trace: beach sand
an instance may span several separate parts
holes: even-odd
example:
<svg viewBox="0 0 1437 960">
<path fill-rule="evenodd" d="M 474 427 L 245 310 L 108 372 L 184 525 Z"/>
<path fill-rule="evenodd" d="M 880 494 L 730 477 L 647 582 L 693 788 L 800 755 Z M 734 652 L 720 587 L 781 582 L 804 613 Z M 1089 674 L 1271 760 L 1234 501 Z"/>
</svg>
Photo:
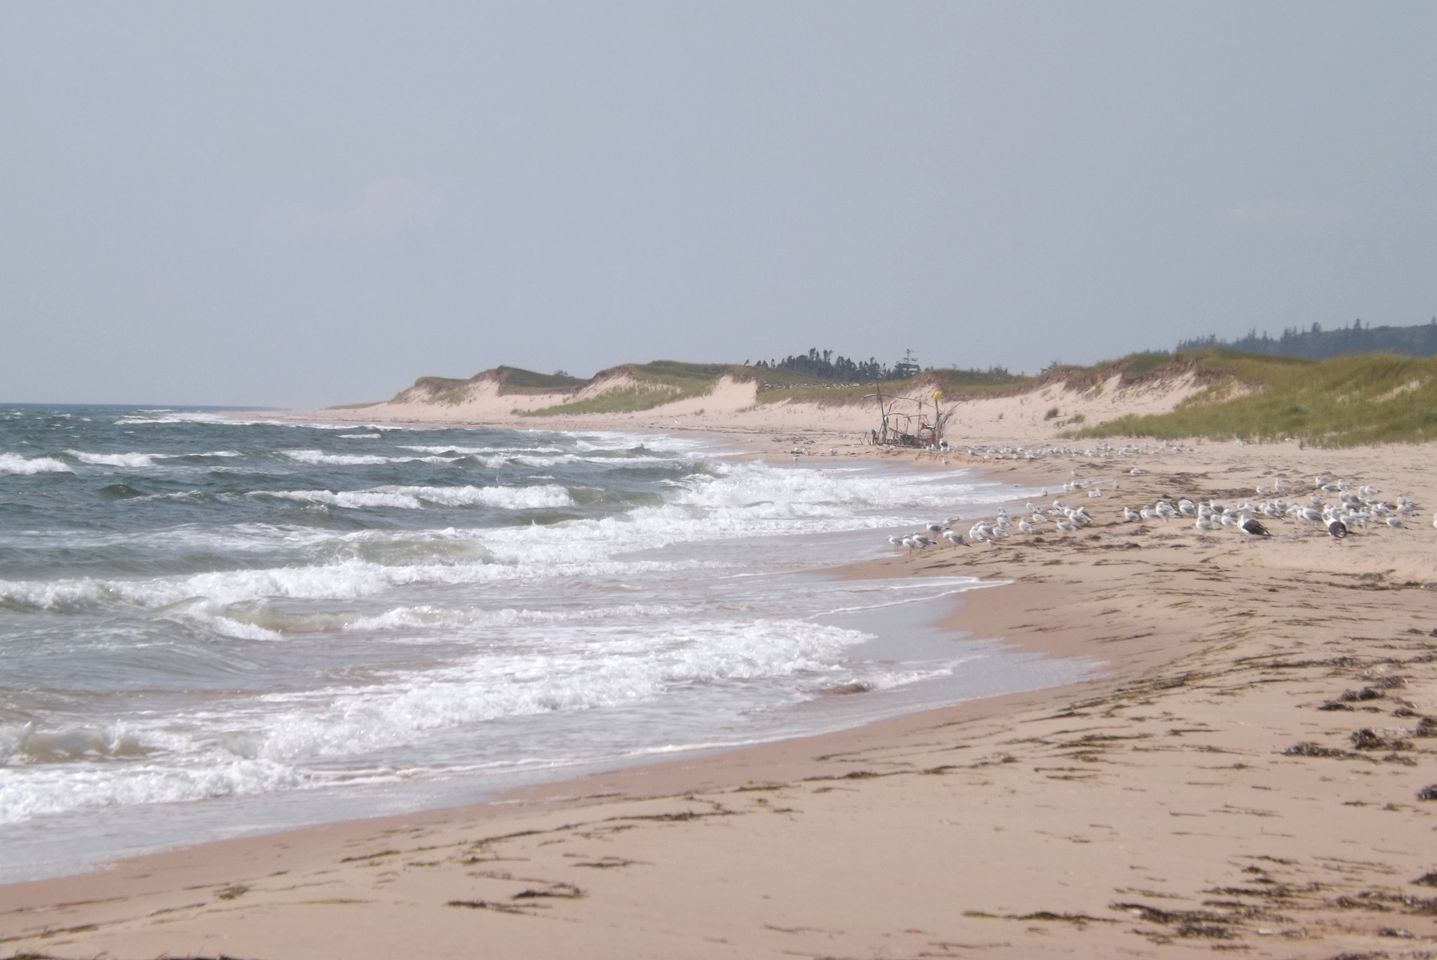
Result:
<svg viewBox="0 0 1437 960">
<path fill-rule="evenodd" d="M 948 455 L 880 452 L 854 442 L 861 425 L 811 410 L 733 426 L 728 435 L 769 456 L 788 456 L 797 443 L 817 457 L 888 456 L 938 469 L 972 468 L 1057 495 L 1075 472 L 1105 492 L 1084 501 L 1098 522 L 1072 535 L 1015 536 L 1000 547 L 940 547 L 889 556 L 844 575 L 969 574 L 1011 584 L 965 594 L 947 626 L 1033 650 L 1102 660 L 1102 677 L 1073 686 L 965 704 L 834 734 L 610 773 L 524 791 L 499 803 L 224 842 L 138 859 L 92 874 L 0 888 L 0 954 L 66 957 L 723 957 L 1161 956 L 1232 951 L 1251 957 L 1423 957 L 1437 955 L 1437 537 L 1425 513 L 1404 529 L 1368 528 L 1335 543 L 1316 525 L 1274 521 L 1272 540 L 1247 541 L 1231 529 L 1200 535 L 1188 521 L 1122 523 L 1120 506 L 1185 495 L 1241 502 L 1278 477 L 1304 496 L 1319 471 L 1411 496 L 1432 510 L 1435 457 L 1426 446 L 1319 452 L 1293 444 L 1157 446 L 1120 458 L 1051 449 L 1024 460 L 997 459 L 987 447 Z M 972 437 L 991 437 L 1016 415 L 968 419 Z M 669 410 L 647 419 L 600 420 L 614 429 L 662 429 Z M 707 411 L 693 429 L 724 430 L 722 418 Z M 1029 447 L 1051 443 L 1030 426 Z"/>
</svg>

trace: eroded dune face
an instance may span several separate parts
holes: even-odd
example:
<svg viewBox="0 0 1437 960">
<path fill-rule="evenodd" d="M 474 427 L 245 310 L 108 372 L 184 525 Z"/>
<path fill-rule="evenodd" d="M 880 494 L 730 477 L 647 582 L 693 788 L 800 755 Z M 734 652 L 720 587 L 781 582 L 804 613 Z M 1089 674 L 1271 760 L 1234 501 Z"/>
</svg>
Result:
<svg viewBox="0 0 1437 960">
<path fill-rule="evenodd" d="M 758 403 L 759 382 L 722 375 L 707 392 L 642 409 L 595 413 L 554 410 L 624 392 L 663 391 L 671 388 L 621 372 L 597 377 L 574 390 L 561 392 L 523 392 L 506 389 L 500 377 L 484 374 L 465 382 L 424 378 L 388 402 L 326 412 L 326 416 L 385 421 L 602 427 L 606 424 L 662 430 L 687 429 L 717 432 L 810 431 L 820 435 L 864 435 L 878 423 L 877 393 L 858 402 L 819 403 L 793 400 Z M 1124 385 L 1117 374 L 1094 387 L 1076 388 L 1063 383 L 1047 383 L 1009 396 L 967 399 L 942 405 L 953 412 L 947 432 L 955 439 L 1050 439 L 1078 424 L 1091 424 L 1125 416 L 1169 412 L 1202 388 L 1192 373 Z M 924 385 L 916 391 L 926 397 L 940 388 Z"/>
</svg>

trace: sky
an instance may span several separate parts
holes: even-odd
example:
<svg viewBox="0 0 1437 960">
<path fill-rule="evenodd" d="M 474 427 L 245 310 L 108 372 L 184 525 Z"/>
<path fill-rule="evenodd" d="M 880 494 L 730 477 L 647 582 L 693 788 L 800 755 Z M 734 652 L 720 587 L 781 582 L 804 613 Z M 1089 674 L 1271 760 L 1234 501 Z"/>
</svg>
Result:
<svg viewBox="0 0 1437 960">
<path fill-rule="evenodd" d="M 1034 372 L 1053 362 L 1089 363 L 1194 337 L 1298 327 L 1427 323 L 1437 310 L 1437 4 L 1426 2 L 848 2 L 841 0 L 429 2 L 85 2 L 13 0 L 0 5 L 0 401 L 267 405 L 297 408 L 385 399 L 424 375 L 466 377 L 500 364 L 587 376 L 615 364 L 661 359 L 736 363 L 821 349 L 890 363 L 911 348 L 922 364 Z"/>
</svg>

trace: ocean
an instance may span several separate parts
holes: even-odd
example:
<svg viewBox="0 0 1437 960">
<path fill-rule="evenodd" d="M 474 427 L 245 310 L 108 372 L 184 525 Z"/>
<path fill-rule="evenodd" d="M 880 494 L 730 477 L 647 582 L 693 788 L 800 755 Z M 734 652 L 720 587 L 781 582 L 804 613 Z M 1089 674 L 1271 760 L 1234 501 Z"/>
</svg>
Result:
<svg viewBox="0 0 1437 960">
<path fill-rule="evenodd" d="M 607 432 L 403 427 L 291 421 L 201 409 L 0 404 L 0 882 L 71 872 L 126 855 L 254 832 L 482 800 L 517 786 L 628 764 L 830 730 L 931 706 L 1067 682 L 1089 666 L 1013 653 L 994 642 L 932 627 L 976 581 L 965 576 L 865 581 L 819 572 L 893 552 L 886 535 L 953 515 L 974 517 L 1023 492 L 958 471 L 926 472 L 817 455 L 778 465 L 742 459 L 716 441 Z"/>
</svg>

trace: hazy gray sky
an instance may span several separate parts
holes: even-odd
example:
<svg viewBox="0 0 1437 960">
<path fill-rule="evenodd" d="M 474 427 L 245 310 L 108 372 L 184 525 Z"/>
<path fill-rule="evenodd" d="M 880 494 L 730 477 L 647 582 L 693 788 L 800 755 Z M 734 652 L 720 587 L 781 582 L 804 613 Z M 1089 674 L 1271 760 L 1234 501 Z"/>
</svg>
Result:
<svg viewBox="0 0 1437 960">
<path fill-rule="evenodd" d="M 661 358 L 736 362 L 821 348 L 890 361 L 912 346 L 923 363 L 1035 370 L 1054 360 L 1088 362 L 1197 335 L 1299 326 L 1425 322 L 1437 312 L 1437 3 L 925 2 L 141 2 L 10 0 L 0 17 L 0 400 L 313 405 L 386 398 L 421 375 L 467 376 L 500 363 L 586 375 L 620 362 Z"/>
</svg>

